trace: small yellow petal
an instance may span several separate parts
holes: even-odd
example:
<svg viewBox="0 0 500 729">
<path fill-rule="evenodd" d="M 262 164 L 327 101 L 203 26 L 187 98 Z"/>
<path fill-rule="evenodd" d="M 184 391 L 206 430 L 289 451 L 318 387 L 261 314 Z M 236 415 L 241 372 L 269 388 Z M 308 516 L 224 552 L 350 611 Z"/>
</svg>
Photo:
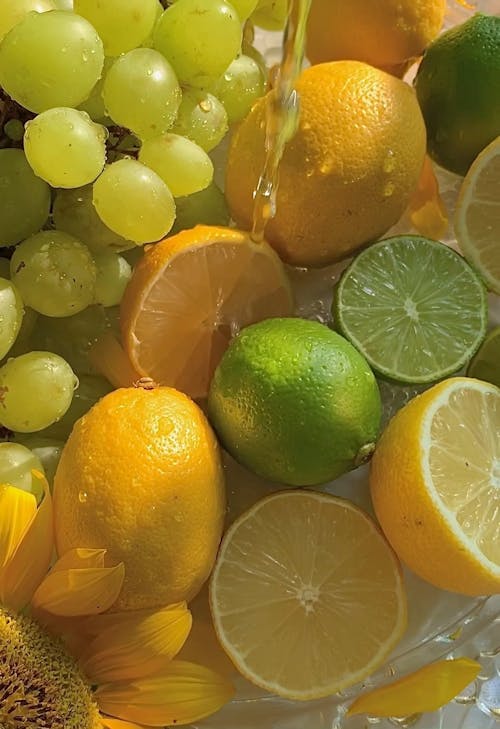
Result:
<svg viewBox="0 0 500 729">
<path fill-rule="evenodd" d="M 105 716 L 106 715 L 101 715 L 101 721 L 103 725 L 104 729 L 149 729 L 143 725 L 138 724 L 120 720 Z"/>
<path fill-rule="evenodd" d="M 467 658 L 461 658 L 454 660 L 442 661 L 431 664 L 390 684 L 374 690 L 359 697 L 349 708 L 348 715 L 365 713 L 378 717 L 402 717 L 414 714 L 432 712 L 447 704 L 462 690 L 477 677 L 481 667 L 477 662 Z"/>
<path fill-rule="evenodd" d="M 182 647 L 190 631 L 192 622 L 191 614 L 185 603 L 155 610 L 131 612 L 123 614 L 113 625 L 112 621 L 92 642 L 80 661 L 85 674 L 96 684 L 141 678 L 153 674 L 174 657 Z M 116 617 L 111 613 L 110 618 Z"/>
<path fill-rule="evenodd" d="M 209 669 L 202 666 L 183 661 L 173 660 L 161 673 L 156 676 L 128 683 L 105 685 L 97 689 L 95 696 L 101 710 L 108 714 L 130 721 L 143 723 L 149 726 L 179 725 L 188 724 L 213 714 L 231 699 L 234 693 L 234 689 L 230 682 Z"/>
<path fill-rule="evenodd" d="M 0 485 L 0 580 L 1 572 L 18 546 L 36 513 L 37 507 L 35 496 L 14 486 Z"/>
<path fill-rule="evenodd" d="M 107 610 L 114 604 L 122 588 L 125 572 L 124 565 L 121 563 L 115 567 L 91 568 L 60 570 L 53 571 L 44 580 L 33 597 L 32 604 L 35 609 L 40 609 L 59 616 L 70 617 L 89 615 L 94 615 Z"/>
<path fill-rule="evenodd" d="M 92 568 L 102 568 L 105 564 L 104 558 L 106 553 L 106 549 L 89 549 L 77 548 L 68 551 L 58 559 L 51 569 L 51 572 L 73 569 Z"/>
<path fill-rule="evenodd" d="M 2 585 L 3 603 L 15 610 L 21 609 L 27 605 L 46 574 L 49 568 L 54 548 L 53 523 L 52 501 L 47 481 L 41 476 L 41 485 L 44 491 L 43 499 L 3 572 Z"/>
</svg>

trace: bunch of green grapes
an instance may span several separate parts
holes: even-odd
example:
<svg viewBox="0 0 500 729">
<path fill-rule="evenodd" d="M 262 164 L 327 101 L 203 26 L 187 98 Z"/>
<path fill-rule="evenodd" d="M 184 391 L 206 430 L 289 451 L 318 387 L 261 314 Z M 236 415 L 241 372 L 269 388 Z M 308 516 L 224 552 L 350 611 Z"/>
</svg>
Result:
<svg viewBox="0 0 500 729">
<path fill-rule="evenodd" d="M 200 223 L 228 225 L 229 217 L 224 195 L 214 182 L 213 150 L 220 145 L 231 126 L 244 118 L 256 100 L 265 93 L 268 78 L 264 60 L 250 42 L 252 23 L 266 13 L 276 20 L 280 11 L 260 0 L 0 0 L 0 427 L 13 433 L 8 443 L 0 444 L 0 479 L 27 490 L 32 489 L 31 469 L 53 473 L 63 443 L 76 420 L 109 390 L 109 384 L 96 374 L 88 356 L 89 348 L 109 329 L 119 336 L 118 307 L 143 246 Z"/>
</svg>

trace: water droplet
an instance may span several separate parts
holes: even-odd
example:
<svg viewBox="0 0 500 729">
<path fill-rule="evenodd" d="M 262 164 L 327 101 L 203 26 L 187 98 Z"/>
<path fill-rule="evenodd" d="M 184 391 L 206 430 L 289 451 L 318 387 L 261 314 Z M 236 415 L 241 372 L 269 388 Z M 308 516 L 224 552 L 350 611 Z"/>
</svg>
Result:
<svg viewBox="0 0 500 729">
<path fill-rule="evenodd" d="M 392 196 L 395 190 L 395 186 L 392 182 L 388 182 L 384 187 L 383 192 L 383 196 L 387 198 Z"/>
<path fill-rule="evenodd" d="M 82 504 L 87 502 L 88 496 L 87 492 L 83 491 L 80 491 L 78 495 L 78 498 L 80 502 Z"/>
<path fill-rule="evenodd" d="M 383 167 L 384 172 L 389 173 L 393 171 L 395 167 L 396 161 L 395 162 L 394 152 L 390 149 L 385 159 L 384 158 Z"/>
</svg>

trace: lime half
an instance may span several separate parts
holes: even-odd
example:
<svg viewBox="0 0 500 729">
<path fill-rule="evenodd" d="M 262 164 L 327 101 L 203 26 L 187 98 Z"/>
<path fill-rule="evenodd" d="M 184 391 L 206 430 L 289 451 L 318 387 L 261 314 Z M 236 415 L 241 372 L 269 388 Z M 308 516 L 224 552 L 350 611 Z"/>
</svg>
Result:
<svg viewBox="0 0 500 729">
<path fill-rule="evenodd" d="M 376 243 L 359 254 L 346 270 L 335 290 L 333 313 L 338 328 L 364 356 L 375 371 L 388 378 L 405 383 L 426 383 L 436 381 L 460 370 L 475 353 L 485 336 L 488 318 L 486 289 L 479 277 L 461 256 L 443 244 L 417 236 L 399 236 Z"/>
<path fill-rule="evenodd" d="M 467 376 L 476 378 L 490 383 L 500 387 L 500 325 L 491 331 L 470 363 L 467 372 Z"/>
</svg>

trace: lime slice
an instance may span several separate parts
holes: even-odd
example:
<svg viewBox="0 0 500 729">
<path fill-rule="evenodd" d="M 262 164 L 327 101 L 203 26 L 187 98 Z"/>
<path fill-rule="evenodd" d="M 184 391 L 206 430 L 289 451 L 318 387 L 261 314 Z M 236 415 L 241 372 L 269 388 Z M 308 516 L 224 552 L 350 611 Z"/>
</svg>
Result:
<svg viewBox="0 0 500 729">
<path fill-rule="evenodd" d="M 436 381 L 458 371 L 470 360 L 485 336 L 488 318 L 486 290 L 481 280 L 463 258 L 443 244 L 417 236 L 399 236 L 376 243 L 360 253 L 347 268 L 335 290 L 333 312 L 338 329 L 364 356 L 375 371 L 390 379 L 406 383 L 428 383 Z"/>
<path fill-rule="evenodd" d="M 491 331 L 470 363 L 467 372 L 467 376 L 476 378 L 490 383 L 500 387 L 500 325 Z"/>
</svg>

